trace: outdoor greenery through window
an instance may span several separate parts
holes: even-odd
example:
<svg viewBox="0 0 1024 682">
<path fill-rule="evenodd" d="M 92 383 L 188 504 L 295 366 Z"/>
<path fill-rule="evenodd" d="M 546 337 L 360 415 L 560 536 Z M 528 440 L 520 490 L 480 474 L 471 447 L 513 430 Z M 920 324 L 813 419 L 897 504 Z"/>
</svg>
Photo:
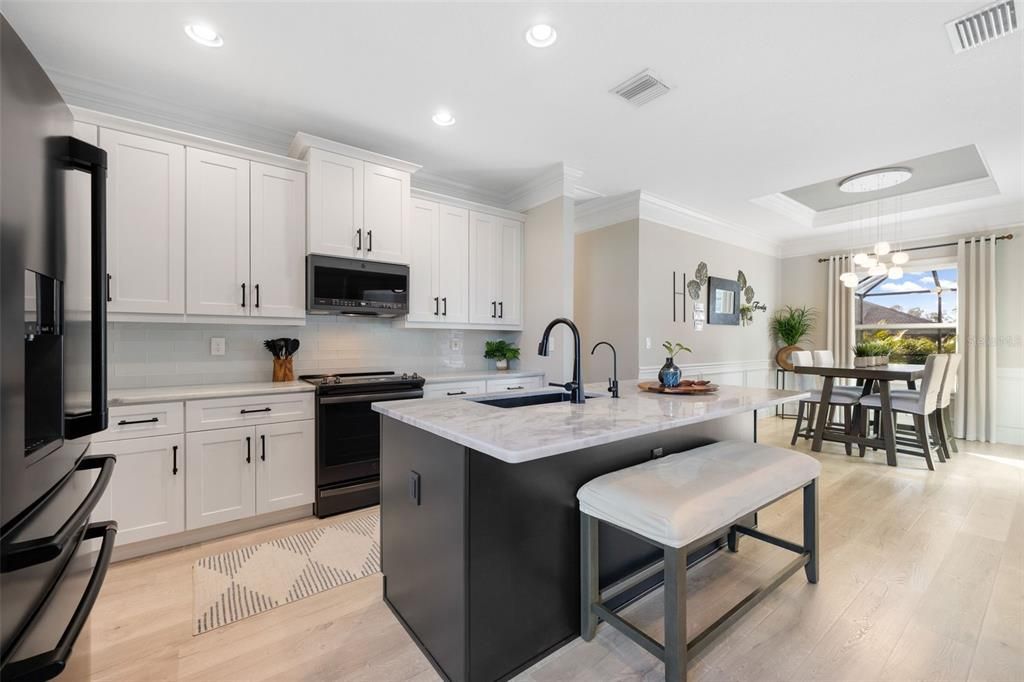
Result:
<svg viewBox="0 0 1024 682">
<path fill-rule="evenodd" d="M 892 362 L 922 363 L 929 353 L 956 351 L 957 298 L 957 268 L 951 265 L 913 268 L 911 263 L 901 279 L 891 279 L 887 275 L 868 277 L 861 280 L 855 291 L 855 310 L 858 341 L 879 341 L 889 348 Z"/>
</svg>

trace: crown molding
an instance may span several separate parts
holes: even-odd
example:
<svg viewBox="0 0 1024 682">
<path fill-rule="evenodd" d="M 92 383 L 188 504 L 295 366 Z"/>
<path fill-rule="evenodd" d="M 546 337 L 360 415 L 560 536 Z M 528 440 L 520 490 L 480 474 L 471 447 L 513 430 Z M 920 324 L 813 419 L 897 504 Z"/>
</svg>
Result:
<svg viewBox="0 0 1024 682">
<path fill-rule="evenodd" d="M 642 192 L 640 198 L 640 218 L 661 224 L 704 237 L 754 251 L 777 257 L 780 255 L 779 242 L 745 227 L 696 210 L 647 192 Z"/>
<path fill-rule="evenodd" d="M 504 204 L 507 209 L 515 211 L 525 211 L 545 203 L 559 197 L 569 197 L 575 199 L 578 183 L 583 176 L 583 172 L 560 163 L 550 168 L 523 185 L 509 193 Z M 588 193 L 595 194 L 590 190 L 584 190 Z"/>
<path fill-rule="evenodd" d="M 47 73 L 67 103 L 88 110 L 152 124 L 166 128 L 285 156 L 294 132 L 253 123 L 213 111 L 183 106 L 175 102 L 143 94 L 136 91 L 54 68 L 45 68 Z"/>
<path fill-rule="evenodd" d="M 415 174 L 421 167 L 420 165 L 318 136 L 299 131 L 294 136 L 288 150 L 288 155 L 294 158 L 305 159 L 310 147 L 323 150 L 401 171 Z"/>
<path fill-rule="evenodd" d="M 511 211 L 486 203 L 469 200 L 459 197 L 431 191 L 414 186 L 411 191 L 412 198 L 439 203 L 485 213 L 521 222 L 525 221 L 527 216 L 522 213 Z"/>
<path fill-rule="evenodd" d="M 502 207 L 506 205 L 506 194 L 453 180 L 421 170 L 413 176 L 412 181 L 413 188 L 436 194 L 495 207 Z"/>
<path fill-rule="evenodd" d="M 640 218 L 640 190 L 627 193 L 593 199 L 575 204 L 574 216 L 575 232 L 580 233 L 604 228 Z"/>
</svg>

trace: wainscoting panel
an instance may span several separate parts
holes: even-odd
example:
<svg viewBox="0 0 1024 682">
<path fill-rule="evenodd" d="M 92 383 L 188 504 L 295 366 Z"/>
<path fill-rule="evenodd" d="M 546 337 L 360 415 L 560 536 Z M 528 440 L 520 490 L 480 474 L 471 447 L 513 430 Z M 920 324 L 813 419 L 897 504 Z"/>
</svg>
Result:
<svg viewBox="0 0 1024 682">
<path fill-rule="evenodd" d="M 1010 444 L 1024 445 L 1024 368 L 998 368 L 997 373 L 997 416 L 996 435 L 998 442 Z"/>
<path fill-rule="evenodd" d="M 763 388 L 774 388 L 774 379 L 775 365 L 770 359 L 759 361 L 743 361 L 694 364 L 679 364 L 685 378 L 694 378 L 700 375 L 716 384 Z M 661 365 L 640 367 L 640 380 L 656 380 Z M 759 411 L 760 418 L 774 413 L 774 408 Z"/>
</svg>

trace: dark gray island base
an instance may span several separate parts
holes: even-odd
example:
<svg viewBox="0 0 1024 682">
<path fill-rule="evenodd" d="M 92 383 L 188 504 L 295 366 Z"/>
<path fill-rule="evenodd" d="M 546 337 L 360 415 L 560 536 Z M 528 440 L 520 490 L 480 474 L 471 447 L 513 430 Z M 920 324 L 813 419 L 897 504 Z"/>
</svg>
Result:
<svg viewBox="0 0 1024 682">
<path fill-rule="evenodd" d="M 655 450 L 664 455 L 726 439 L 756 440 L 753 409 L 692 423 L 513 464 L 387 415 L 382 408 L 381 471 L 381 532 L 384 599 L 440 673 L 449 680 L 506 680 L 580 635 L 580 569 L 578 488 L 592 478 L 651 459 Z M 617 608 L 661 584 L 660 551 L 603 523 L 600 529 L 600 587 L 619 590 Z M 694 563 L 724 544 L 724 536 L 687 558 Z M 775 391 L 781 402 L 801 394 Z"/>
</svg>

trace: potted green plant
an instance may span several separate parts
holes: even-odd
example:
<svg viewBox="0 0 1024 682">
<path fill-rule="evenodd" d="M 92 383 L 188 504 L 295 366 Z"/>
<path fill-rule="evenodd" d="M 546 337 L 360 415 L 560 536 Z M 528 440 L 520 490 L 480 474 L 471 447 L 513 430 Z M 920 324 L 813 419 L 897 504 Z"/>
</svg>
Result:
<svg viewBox="0 0 1024 682">
<path fill-rule="evenodd" d="M 520 355 L 520 348 L 504 340 L 497 340 L 493 341 L 486 341 L 484 356 L 487 359 L 495 359 L 497 370 L 505 370 L 509 369 L 509 361 L 519 359 Z"/>
<path fill-rule="evenodd" d="M 854 360 L 854 366 L 860 368 L 867 367 L 871 361 L 872 353 L 873 351 L 871 342 L 862 341 L 853 346 Z"/>
<path fill-rule="evenodd" d="M 777 311 L 770 323 L 770 332 L 778 343 L 784 344 L 776 353 L 776 363 L 784 369 L 792 370 L 793 366 L 789 358 L 794 351 L 802 350 L 798 344 L 808 336 L 815 326 L 816 310 L 804 306 L 797 308 L 787 305 L 785 310 Z"/>
<path fill-rule="evenodd" d="M 746 326 L 753 322 L 753 307 L 749 304 L 742 304 L 739 310 L 740 316 L 741 325 Z"/>
<path fill-rule="evenodd" d="M 682 378 L 682 374 L 680 368 L 674 363 L 674 359 L 679 352 L 692 352 L 692 350 L 682 344 L 677 342 L 673 344 L 671 341 L 667 341 L 662 344 L 668 355 L 662 368 L 660 369 L 658 377 L 661 384 L 670 388 L 679 385 Z"/>
</svg>

